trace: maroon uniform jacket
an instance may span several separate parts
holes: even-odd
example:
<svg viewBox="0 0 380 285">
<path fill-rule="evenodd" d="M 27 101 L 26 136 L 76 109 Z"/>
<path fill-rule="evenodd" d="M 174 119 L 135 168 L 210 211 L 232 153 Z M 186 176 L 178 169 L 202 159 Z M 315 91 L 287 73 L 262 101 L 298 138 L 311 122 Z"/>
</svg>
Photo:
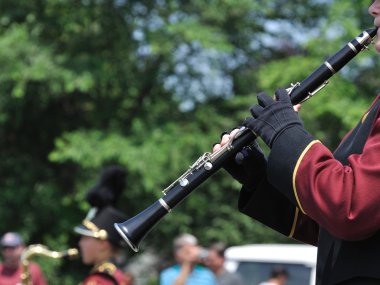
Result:
<svg viewBox="0 0 380 285">
<path fill-rule="evenodd" d="M 317 284 L 325 285 L 336 284 L 380 284 L 380 96 L 379 95 L 368 111 L 355 128 L 348 133 L 334 153 L 330 152 L 325 146 L 299 127 L 288 130 L 275 141 L 268 159 L 266 178 L 258 182 L 255 189 L 248 189 L 243 186 L 239 200 L 239 210 L 283 234 L 301 241 L 318 246 L 317 277 Z M 379 279 L 374 283 L 365 283 L 368 278 Z"/>
<path fill-rule="evenodd" d="M 83 285 L 124 285 L 126 284 L 126 280 L 124 275 L 122 271 L 116 267 L 113 263 L 107 262 L 105 262 L 98 266 L 93 269 L 89 276 L 87 276 L 85 280 L 80 284 Z"/>
</svg>

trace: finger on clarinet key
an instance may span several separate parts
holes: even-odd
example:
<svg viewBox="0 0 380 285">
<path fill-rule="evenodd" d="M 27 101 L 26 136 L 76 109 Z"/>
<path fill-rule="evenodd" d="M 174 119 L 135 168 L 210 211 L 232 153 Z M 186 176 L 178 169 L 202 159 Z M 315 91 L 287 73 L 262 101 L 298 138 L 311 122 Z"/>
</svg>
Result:
<svg viewBox="0 0 380 285">
<path fill-rule="evenodd" d="M 294 105 L 293 107 L 296 112 L 299 112 L 301 110 L 302 104 L 296 104 L 298 105 Z"/>
<path fill-rule="evenodd" d="M 213 149 L 213 153 L 217 151 L 221 148 L 221 144 L 217 143 L 218 144 L 214 144 Z"/>
</svg>

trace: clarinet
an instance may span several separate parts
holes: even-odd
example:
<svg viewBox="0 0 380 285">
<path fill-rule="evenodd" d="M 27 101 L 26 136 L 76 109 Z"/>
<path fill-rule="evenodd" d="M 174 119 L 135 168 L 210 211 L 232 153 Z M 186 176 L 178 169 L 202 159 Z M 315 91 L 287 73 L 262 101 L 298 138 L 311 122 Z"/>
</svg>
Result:
<svg viewBox="0 0 380 285">
<path fill-rule="evenodd" d="M 164 196 L 135 216 L 128 220 L 122 223 L 115 223 L 114 226 L 126 243 L 131 247 L 133 251 L 138 252 L 140 242 L 159 221 L 194 190 L 223 166 L 226 161 L 233 158 L 236 154 L 255 140 L 256 136 L 253 132 L 243 126 L 230 140 L 229 142 L 217 151 L 213 153 L 208 152 L 199 157 L 193 165 L 175 181 L 162 191 Z M 287 90 L 293 105 L 301 103 L 312 97 L 323 88 L 327 85 L 329 79 L 359 53 L 367 48 L 377 34 L 377 27 L 365 30 L 328 59 L 316 69 L 304 80 L 291 85 Z"/>
</svg>

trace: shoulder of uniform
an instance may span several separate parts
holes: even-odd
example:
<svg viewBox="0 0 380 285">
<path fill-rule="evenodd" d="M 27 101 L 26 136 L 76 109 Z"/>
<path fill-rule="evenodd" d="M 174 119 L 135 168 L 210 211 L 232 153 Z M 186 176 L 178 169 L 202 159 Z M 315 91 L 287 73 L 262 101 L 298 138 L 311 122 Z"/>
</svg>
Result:
<svg viewBox="0 0 380 285">
<path fill-rule="evenodd" d="M 86 278 L 86 280 L 80 285 L 113 285 L 115 284 L 112 279 L 109 278 L 111 277 L 106 277 L 106 275 L 103 275 L 94 273 Z"/>
<path fill-rule="evenodd" d="M 113 263 L 109 262 L 104 262 L 106 263 L 103 263 L 97 267 L 96 272 L 105 273 L 111 275 L 112 275 L 116 272 L 117 268 Z"/>
</svg>

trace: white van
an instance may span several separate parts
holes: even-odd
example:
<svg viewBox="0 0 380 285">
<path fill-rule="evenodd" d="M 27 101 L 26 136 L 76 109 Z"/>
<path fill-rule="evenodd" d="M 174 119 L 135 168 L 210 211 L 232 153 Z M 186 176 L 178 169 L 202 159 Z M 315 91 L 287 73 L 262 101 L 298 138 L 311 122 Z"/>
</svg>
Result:
<svg viewBox="0 0 380 285">
<path fill-rule="evenodd" d="M 247 245 L 228 247 L 225 253 L 226 261 L 225 265 L 227 270 L 234 272 L 238 272 L 243 278 L 246 285 L 256 285 L 268 279 L 272 268 L 277 267 L 282 267 L 286 269 L 289 275 L 287 285 L 315 285 L 317 248 L 309 245 L 293 244 L 256 244 L 254 245 Z"/>
</svg>

